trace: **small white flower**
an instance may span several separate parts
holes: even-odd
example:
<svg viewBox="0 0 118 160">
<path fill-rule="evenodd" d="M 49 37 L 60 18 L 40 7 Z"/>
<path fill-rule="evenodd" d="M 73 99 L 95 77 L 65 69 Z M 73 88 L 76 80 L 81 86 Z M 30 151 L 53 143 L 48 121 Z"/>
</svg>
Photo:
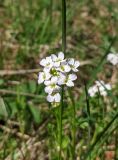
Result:
<svg viewBox="0 0 118 160">
<path fill-rule="evenodd" d="M 93 86 L 88 89 L 88 94 L 91 96 L 89 97 L 94 97 L 95 95 L 98 91 L 98 89 L 96 85 L 94 86 Z"/>
<path fill-rule="evenodd" d="M 75 86 L 74 85 L 73 81 L 77 79 L 77 76 L 75 74 L 71 74 L 67 75 L 61 74 L 59 81 L 58 79 L 58 84 L 61 85 L 65 84 L 69 87 Z"/>
<path fill-rule="evenodd" d="M 57 102 L 57 103 L 61 101 L 61 97 L 59 93 L 55 93 L 53 96 L 53 94 L 49 94 L 47 97 L 47 101 L 50 102 Z"/>
<path fill-rule="evenodd" d="M 43 59 L 40 61 L 40 65 L 50 69 L 53 65 L 53 62 L 51 56 L 49 57 L 45 57 L 47 58 Z"/>
<path fill-rule="evenodd" d="M 106 96 L 107 94 L 106 89 L 105 91 L 104 85 L 103 87 L 102 85 L 98 87 L 98 93 L 103 96 Z"/>
<path fill-rule="evenodd" d="M 91 97 L 93 97 L 97 94 L 95 93 L 98 93 L 102 96 L 106 96 L 107 94 L 107 90 L 111 90 L 111 85 L 109 84 L 105 84 L 104 81 L 95 81 L 95 85 L 89 88 L 88 92 Z"/>
<path fill-rule="evenodd" d="M 99 87 L 103 85 L 104 86 L 105 85 L 104 81 L 100 80 L 102 81 L 95 81 L 96 86 Z"/>
<path fill-rule="evenodd" d="M 63 61 L 57 70 L 59 70 L 61 72 L 66 73 L 71 71 L 71 69 L 69 65 L 68 66 L 67 62 L 64 61 L 64 63 Z"/>
<path fill-rule="evenodd" d="M 44 82 L 45 80 L 49 80 L 51 76 L 52 75 L 48 72 L 44 72 L 46 71 L 42 72 L 39 72 L 38 80 L 38 84 L 40 84 Z"/>
<path fill-rule="evenodd" d="M 55 68 L 56 67 L 59 67 L 61 62 L 64 61 L 64 53 L 63 52 L 59 52 L 57 57 L 55 54 L 52 54 L 51 56 L 54 63 Z"/>
<path fill-rule="evenodd" d="M 62 73 L 60 73 L 60 75 L 58 79 L 58 83 L 57 81 L 58 85 L 64 85 L 66 82 L 66 76 L 68 76 Z"/>
<path fill-rule="evenodd" d="M 118 54 L 109 53 L 107 57 L 107 59 L 111 64 L 116 65 L 118 64 Z"/>
<path fill-rule="evenodd" d="M 100 81 L 98 85 L 97 83 L 98 91 L 100 94 L 100 95 L 105 96 L 107 95 L 107 90 L 111 90 L 111 85 L 110 84 L 106 84 L 102 81 Z M 100 83 L 101 83 L 101 84 L 100 85 Z"/>
<path fill-rule="evenodd" d="M 58 81 L 57 77 L 52 77 L 51 80 L 47 81 L 44 82 L 45 86 L 46 84 L 45 91 L 46 93 L 51 94 L 53 92 L 61 90 L 60 89 L 60 88 L 57 84 L 57 79 Z"/>
<path fill-rule="evenodd" d="M 76 61 L 72 58 L 68 60 L 68 63 L 73 71 L 76 72 L 79 70 L 77 69 L 80 65 L 80 62 L 78 61 Z"/>
</svg>

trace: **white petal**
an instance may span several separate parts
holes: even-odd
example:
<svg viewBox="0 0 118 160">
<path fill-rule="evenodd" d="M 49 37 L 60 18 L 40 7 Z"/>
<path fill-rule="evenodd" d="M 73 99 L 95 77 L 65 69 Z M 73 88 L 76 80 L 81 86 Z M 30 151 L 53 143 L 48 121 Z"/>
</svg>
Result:
<svg viewBox="0 0 118 160">
<path fill-rule="evenodd" d="M 56 93 L 54 96 L 55 102 L 60 102 L 61 101 L 61 97 L 59 93 Z"/>
<path fill-rule="evenodd" d="M 80 66 L 80 62 L 79 61 L 75 61 L 75 65 L 74 63 L 75 68 L 78 68 Z"/>
<path fill-rule="evenodd" d="M 58 78 L 55 76 L 51 78 L 51 83 L 57 83 Z"/>
<path fill-rule="evenodd" d="M 92 90 L 90 89 L 89 88 L 88 93 L 90 96 L 90 97 L 94 97 L 96 93 Z"/>
<path fill-rule="evenodd" d="M 111 90 L 111 85 L 110 84 L 106 84 L 105 86 L 107 90 Z"/>
<path fill-rule="evenodd" d="M 43 72 L 39 72 L 38 80 L 38 84 L 40 84 L 44 82 L 44 77 L 43 79 L 44 73 Z"/>
<path fill-rule="evenodd" d="M 44 70 L 45 74 L 50 72 L 50 68 L 48 68 L 44 67 L 43 72 Z"/>
<path fill-rule="evenodd" d="M 52 60 L 51 56 L 48 57 L 46 57 L 47 64 L 49 61 L 51 64 Z"/>
<path fill-rule="evenodd" d="M 60 80 L 59 78 L 58 85 L 62 85 L 65 84 L 65 80 L 64 82 L 61 78 Z"/>
<path fill-rule="evenodd" d="M 46 59 L 42 59 L 40 62 L 40 65 L 45 66 L 47 64 Z"/>
<path fill-rule="evenodd" d="M 73 81 L 77 79 L 77 75 L 75 74 L 70 74 L 69 77 L 69 79 Z"/>
<path fill-rule="evenodd" d="M 105 85 L 104 81 L 100 80 L 102 81 L 95 81 L 96 85 L 99 87 L 103 85 L 104 86 Z"/>
<path fill-rule="evenodd" d="M 50 79 L 49 81 L 46 81 L 43 83 L 47 86 L 51 84 L 51 83 Z"/>
<path fill-rule="evenodd" d="M 68 62 L 70 65 L 74 65 L 74 59 L 72 58 L 70 58 Z"/>
<path fill-rule="evenodd" d="M 65 80 L 60 78 L 58 81 L 58 85 L 62 85 L 65 84 Z"/>
<path fill-rule="evenodd" d="M 104 86 L 100 86 L 98 89 L 100 92 L 105 91 L 105 87 Z"/>
<path fill-rule="evenodd" d="M 54 54 L 51 55 L 53 61 L 56 61 L 57 60 L 57 56 Z"/>
<path fill-rule="evenodd" d="M 64 71 L 66 72 L 70 72 L 71 69 L 69 65 L 64 65 Z"/>
<path fill-rule="evenodd" d="M 74 83 L 70 80 L 68 80 L 66 84 L 69 88 L 70 87 L 74 86 Z"/>
<path fill-rule="evenodd" d="M 68 65 L 67 60 L 65 58 L 61 63 L 61 65 Z"/>
<path fill-rule="evenodd" d="M 107 56 L 107 60 L 109 61 L 113 59 L 115 56 L 115 54 L 111 53 L 110 52 Z"/>
<path fill-rule="evenodd" d="M 51 86 L 46 86 L 48 87 L 45 87 L 45 92 L 49 94 L 51 94 L 53 92 L 53 88 L 49 87 Z"/>
<path fill-rule="evenodd" d="M 111 62 L 113 65 L 117 65 L 118 63 L 118 58 L 114 58 Z"/>
<path fill-rule="evenodd" d="M 118 54 L 109 53 L 107 57 L 107 60 L 114 65 L 117 65 L 118 63 Z"/>
<path fill-rule="evenodd" d="M 78 72 L 78 69 L 74 68 L 71 69 L 75 72 Z"/>
<path fill-rule="evenodd" d="M 58 58 L 62 60 L 64 59 L 64 53 L 63 52 L 59 52 L 58 54 Z"/>
<path fill-rule="evenodd" d="M 58 80 L 58 84 L 60 85 L 65 84 L 66 78 L 67 77 L 63 74 L 61 72 Z"/>
<path fill-rule="evenodd" d="M 93 92 L 96 93 L 98 92 L 98 86 L 94 85 L 93 88 Z"/>
<path fill-rule="evenodd" d="M 98 87 L 95 85 L 91 87 L 88 89 L 88 94 L 92 97 L 96 96 L 95 95 L 98 91 Z"/>
<path fill-rule="evenodd" d="M 45 72 L 46 78 L 45 79 L 47 80 L 51 78 L 51 74 L 47 72 L 46 74 Z"/>
<path fill-rule="evenodd" d="M 59 67 L 60 66 L 60 62 L 54 62 L 53 66 L 54 64 L 54 67 Z"/>
<path fill-rule="evenodd" d="M 51 96 L 50 93 L 47 97 L 47 101 L 50 102 L 54 102 L 54 96 Z"/>
<path fill-rule="evenodd" d="M 107 93 L 104 89 L 104 91 L 100 92 L 100 95 L 105 96 L 107 95 Z"/>
<path fill-rule="evenodd" d="M 57 91 L 58 91 L 62 88 L 57 85 L 55 87 L 56 92 Z"/>
<path fill-rule="evenodd" d="M 91 96 L 89 97 L 94 97 L 96 95 L 94 94 L 96 93 L 92 92 L 88 94 Z"/>
</svg>

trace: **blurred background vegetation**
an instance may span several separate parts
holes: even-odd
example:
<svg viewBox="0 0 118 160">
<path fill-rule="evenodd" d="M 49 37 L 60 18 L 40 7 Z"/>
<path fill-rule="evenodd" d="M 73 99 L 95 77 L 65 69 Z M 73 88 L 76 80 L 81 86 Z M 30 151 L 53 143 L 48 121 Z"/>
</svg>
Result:
<svg viewBox="0 0 118 160">
<path fill-rule="evenodd" d="M 45 99 L 45 94 L 43 90 L 43 86 L 37 84 L 38 69 L 40 70 L 39 62 L 41 58 L 61 50 L 61 1 L 47 0 L 0 0 L 0 142 L 0 160 L 19 160 L 42 160 L 49 159 L 51 153 L 56 160 L 55 149 L 51 151 L 53 144 L 50 144 L 54 136 L 55 122 L 51 109 Z M 117 70 L 107 63 L 103 64 L 103 57 L 108 52 L 118 52 L 118 43 L 117 39 L 118 31 L 118 4 L 117 0 L 81 0 L 75 1 L 71 0 L 67 0 L 67 50 L 66 57 L 74 57 L 84 64 L 80 68 L 76 85 L 73 92 L 77 109 L 77 124 L 78 128 L 77 133 L 77 149 L 78 157 L 82 159 L 82 155 L 86 150 L 82 150 L 82 146 L 84 146 L 91 138 L 93 143 L 99 132 L 104 130 L 104 128 L 116 114 L 118 102 L 118 93 Z M 102 98 L 98 97 L 94 99 L 90 99 L 91 111 L 91 123 L 90 127 L 87 118 L 86 99 L 84 85 L 88 83 L 91 79 L 99 78 L 116 86 L 110 95 L 111 99 L 109 98 L 104 101 Z M 69 103 L 66 102 L 64 120 L 65 126 L 65 134 L 69 135 L 67 121 L 72 121 L 68 116 L 70 111 L 69 108 Z M 96 148 L 95 153 L 97 159 L 104 160 L 107 153 L 105 149 L 99 148 L 98 152 L 96 151 L 99 144 Z M 104 138 L 105 146 L 110 145 L 111 146 L 115 144 L 115 137 L 117 140 L 117 133 L 114 137 L 106 135 L 107 139 Z M 118 127 L 116 121 L 115 124 L 111 126 L 107 134 L 114 135 L 113 128 Z M 115 151 L 117 147 L 108 154 L 112 154 L 112 159 L 118 158 Z M 68 147 L 69 142 L 68 138 L 65 135 L 64 148 Z M 88 128 L 92 130 L 88 141 Z M 68 152 L 66 154 L 68 158 Z M 90 159 L 94 160 L 95 158 Z"/>
</svg>

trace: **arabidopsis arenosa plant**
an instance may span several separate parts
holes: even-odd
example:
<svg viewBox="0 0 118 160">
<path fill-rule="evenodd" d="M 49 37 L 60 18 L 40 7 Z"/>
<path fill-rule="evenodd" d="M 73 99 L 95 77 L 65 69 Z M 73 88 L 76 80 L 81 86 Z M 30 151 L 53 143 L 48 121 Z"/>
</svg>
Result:
<svg viewBox="0 0 118 160">
<path fill-rule="evenodd" d="M 93 85 L 93 86 L 89 88 L 88 93 L 90 96 L 90 97 L 94 97 L 96 94 L 97 93 L 98 93 L 102 96 L 106 96 L 107 94 L 107 90 L 111 90 L 111 85 L 109 84 L 105 84 L 104 81 L 95 81 L 95 85 Z"/>
<path fill-rule="evenodd" d="M 73 72 L 77 72 L 80 64 L 80 62 L 73 59 L 74 58 L 69 59 L 65 59 L 64 57 L 64 53 L 63 52 L 59 52 L 58 55 L 52 54 L 52 55 L 45 58 L 40 61 L 40 65 L 43 67 L 43 71 L 39 72 L 38 80 L 38 84 L 44 83 L 45 87 L 44 91 L 48 94 L 47 97 L 47 101 L 50 102 L 58 103 L 61 101 L 60 90 L 61 92 L 61 87 L 62 85 L 66 85 L 68 87 L 72 87 L 74 86 L 74 82 L 77 78 L 77 75 Z"/>
<path fill-rule="evenodd" d="M 118 52 L 117 54 L 109 53 L 107 57 L 107 59 L 110 63 L 114 65 L 118 65 Z"/>
</svg>

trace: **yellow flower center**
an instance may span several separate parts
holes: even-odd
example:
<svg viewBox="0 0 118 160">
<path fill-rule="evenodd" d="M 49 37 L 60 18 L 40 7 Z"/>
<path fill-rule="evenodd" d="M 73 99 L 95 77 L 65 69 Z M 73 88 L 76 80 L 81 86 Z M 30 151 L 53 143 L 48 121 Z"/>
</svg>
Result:
<svg viewBox="0 0 118 160">
<path fill-rule="evenodd" d="M 74 65 L 70 65 L 71 68 L 74 68 Z"/>
<path fill-rule="evenodd" d="M 56 84 L 52 83 L 54 84 L 51 84 L 51 88 L 55 88 Z"/>
<path fill-rule="evenodd" d="M 61 60 L 62 59 L 57 59 L 56 62 L 60 62 Z"/>
<path fill-rule="evenodd" d="M 46 77 L 45 73 L 43 76 L 43 79 L 47 78 Z"/>
<path fill-rule="evenodd" d="M 61 70 L 64 71 L 65 70 L 63 65 L 62 67 L 61 65 Z"/>
<path fill-rule="evenodd" d="M 59 74 L 55 68 L 52 68 L 50 72 L 53 76 L 58 76 Z"/>
</svg>

